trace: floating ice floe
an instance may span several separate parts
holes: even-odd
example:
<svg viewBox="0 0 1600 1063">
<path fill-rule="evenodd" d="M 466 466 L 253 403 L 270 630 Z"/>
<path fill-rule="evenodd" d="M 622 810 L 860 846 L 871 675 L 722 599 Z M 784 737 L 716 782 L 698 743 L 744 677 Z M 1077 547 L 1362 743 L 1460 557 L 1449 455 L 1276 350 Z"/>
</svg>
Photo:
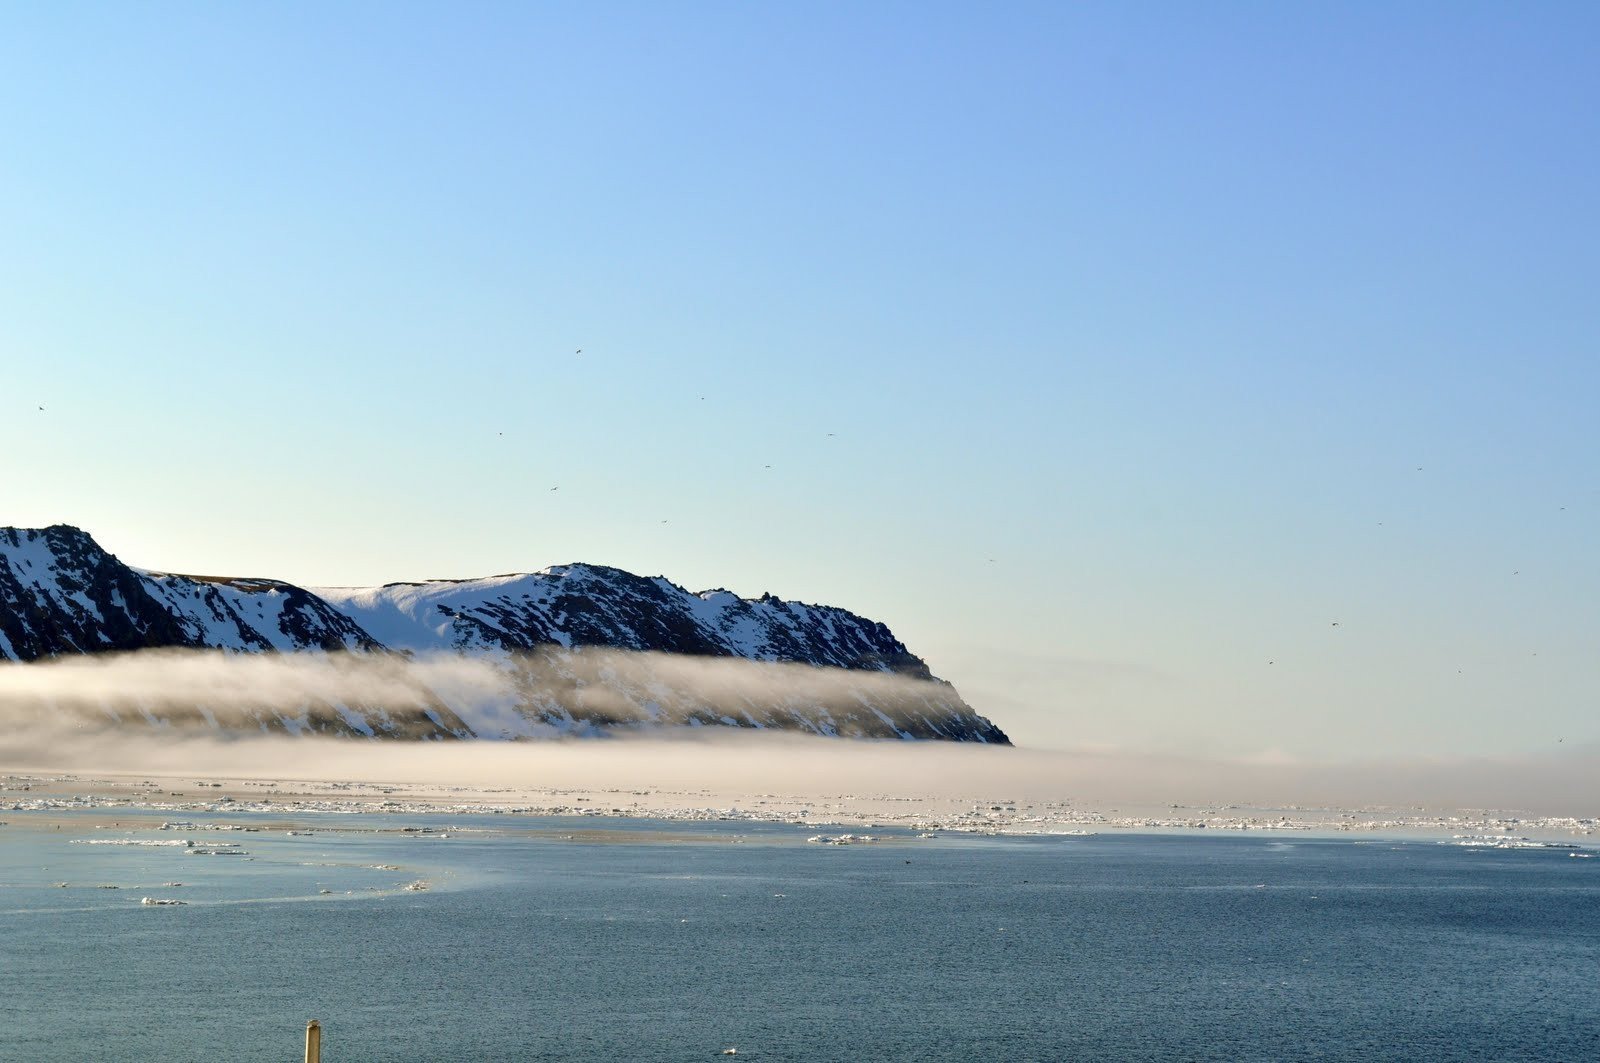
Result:
<svg viewBox="0 0 1600 1063">
<path fill-rule="evenodd" d="M 155 898 L 146 896 L 141 899 L 141 905 L 146 906 L 182 906 L 187 904 L 188 902 L 182 900 L 169 898 Z"/>
<path fill-rule="evenodd" d="M 829 845 L 841 845 L 875 843 L 881 839 L 876 836 L 849 834 L 836 835 L 815 835 L 807 839 L 809 843 Z"/>
<path fill-rule="evenodd" d="M 1524 837 L 1493 835 L 1456 835 L 1447 841 L 1442 841 L 1438 844 L 1475 848 L 1512 849 L 1551 849 L 1567 851 L 1578 850 L 1578 846 L 1568 843 L 1540 841 Z M 1574 851 L 1571 855 L 1580 855 Z"/>
</svg>

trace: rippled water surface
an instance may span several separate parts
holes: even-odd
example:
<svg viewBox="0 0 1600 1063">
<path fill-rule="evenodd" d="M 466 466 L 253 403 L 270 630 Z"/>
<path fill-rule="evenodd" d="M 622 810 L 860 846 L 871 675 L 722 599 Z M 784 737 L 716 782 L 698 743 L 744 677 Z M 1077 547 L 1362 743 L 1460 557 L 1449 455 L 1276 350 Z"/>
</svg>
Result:
<svg viewBox="0 0 1600 1063">
<path fill-rule="evenodd" d="M 1600 862 L 1555 850 L 1478 850 L 1426 841 L 1115 835 L 1043 838 L 914 837 L 889 832 L 876 845 L 807 845 L 810 829 L 732 824 L 335 816 L 295 821 L 228 817 L 261 831 L 158 830 L 159 816 L 130 829 L 96 830 L 94 812 L 61 828 L 16 818 L 0 834 L 0 1060 L 298 1060 L 304 1020 L 321 1019 L 327 1063 L 364 1060 L 701 1060 L 731 1048 L 749 1060 L 1378 1059 L 1600 1059 Z M 176 845 L 88 845 L 87 840 L 176 841 Z M 233 847 L 243 854 L 195 855 L 188 849 Z M 184 906 L 142 906 L 144 898 L 185 900 Z"/>
</svg>

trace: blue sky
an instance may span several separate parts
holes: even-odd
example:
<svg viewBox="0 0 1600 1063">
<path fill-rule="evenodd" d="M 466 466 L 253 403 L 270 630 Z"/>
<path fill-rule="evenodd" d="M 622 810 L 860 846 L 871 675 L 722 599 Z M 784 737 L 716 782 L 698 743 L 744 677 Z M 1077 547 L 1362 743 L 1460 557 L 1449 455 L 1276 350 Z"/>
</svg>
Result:
<svg viewBox="0 0 1600 1063">
<path fill-rule="evenodd" d="M 1600 741 L 1600 477 L 1597 473 L 1600 79 L 1592 59 L 1600 15 L 1589 5 L 471 5 L 385 5 L 15 5 L 0 13 L 0 451 L 8 455 L 0 524 L 78 523 L 131 564 L 335 584 L 485 574 L 585 559 L 704 586 L 841 604 L 881 620 L 1027 745 L 1349 757 L 1530 751 Z"/>
</svg>

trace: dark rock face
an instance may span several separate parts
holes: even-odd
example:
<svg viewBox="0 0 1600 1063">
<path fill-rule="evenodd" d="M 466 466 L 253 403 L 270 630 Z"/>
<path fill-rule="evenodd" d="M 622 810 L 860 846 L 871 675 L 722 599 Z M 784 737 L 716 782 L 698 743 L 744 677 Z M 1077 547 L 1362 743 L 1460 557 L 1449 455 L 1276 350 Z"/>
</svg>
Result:
<svg viewBox="0 0 1600 1063">
<path fill-rule="evenodd" d="M 59 525 L 40 530 L 0 528 L 0 662 L 159 648 L 214 649 L 238 654 L 312 650 L 404 655 L 443 652 L 490 658 L 503 666 L 522 696 L 515 710 L 528 720 L 578 733 L 610 725 L 648 723 L 795 729 L 833 735 L 1010 743 L 1002 731 L 969 707 L 881 624 L 838 608 L 791 603 L 768 595 L 746 600 L 722 589 L 694 594 L 660 577 L 647 578 L 604 566 L 566 565 L 527 575 L 314 591 L 274 580 L 201 577 L 141 572 L 124 565 L 80 529 Z M 414 737 L 468 737 L 478 732 L 428 690 L 403 705 L 309 705 L 292 729 Z M 808 665 L 862 676 L 853 684 L 799 682 L 746 686 L 726 704 L 702 697 L 672 659 L 737 658 L 771 666 Z M 666 658 L 597 670 L 591 651 L 646 651 Z M 287 725 L 265 707 L 250 720 L 269 730 Z"/>
<path fill-rule="evenodd" d="M 9 659 L 26 661 L 69 653 L 91 653 L 159 647 L 192 647 L 202 644 L 186 632 L 167 608 L 151 596 L 143 579 L 97 545 L 84 531 L 58 524 L 40 531 L 0 528 L 0 548 L 9 563 L 0 563 L 0 650 Z"/>
</svg>

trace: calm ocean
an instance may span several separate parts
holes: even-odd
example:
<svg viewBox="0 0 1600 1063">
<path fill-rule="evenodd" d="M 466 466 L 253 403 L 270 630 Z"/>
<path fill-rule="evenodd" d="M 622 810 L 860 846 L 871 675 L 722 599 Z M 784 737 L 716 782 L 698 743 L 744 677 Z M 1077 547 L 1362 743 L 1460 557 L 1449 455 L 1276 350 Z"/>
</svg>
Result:
<svg viewBox="0 0 1600 1063">
<path fill-rule="evenodd" d="M 95 832 L 90 814 L 58 835 L 13 820 L 0 834 L 0 1060 L 299 1060 L 304 1020 L 321 1019 L 327 1063 L 391 1060 L 708 1060 L 730 1047 L 749 1060 L 1600 1060 L 1600 859 L 1574 859 L 1563 850 L 1474 850 L 1427 841 L 1137 835 L 1044 838 L 908 837 L 841 847 L 805 844 L 810 829 L 732 824 L 336 816 L 313 836 L 268 833 Z M 234 843 L 248 856 L 190 856 L 182 848 L 73 844 L 71 836 Z M 186 899 L 184 907 L 141 907 L 144 895 Z M 405 824 L 430 826 L 451 836 L 396 833 Z M 416 878 L 432 884 L 426 893 L 395 890 Z"/>
</svg>

